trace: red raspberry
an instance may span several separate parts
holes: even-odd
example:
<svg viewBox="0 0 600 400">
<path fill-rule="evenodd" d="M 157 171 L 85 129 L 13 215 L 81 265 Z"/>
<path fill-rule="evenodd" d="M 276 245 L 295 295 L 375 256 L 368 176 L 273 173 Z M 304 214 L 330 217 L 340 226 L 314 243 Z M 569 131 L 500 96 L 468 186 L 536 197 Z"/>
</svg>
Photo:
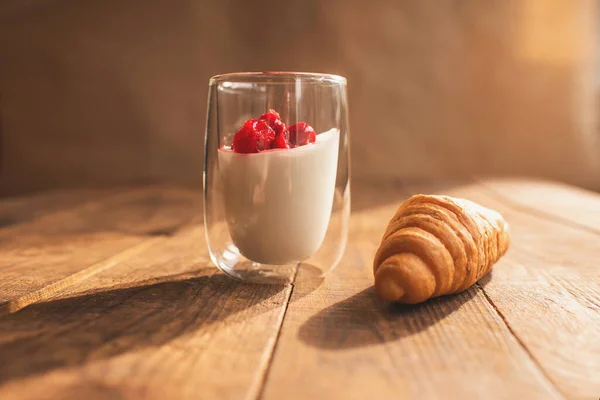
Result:
<svg viewBox="0 0 600 400">
<path fill-rule="evenodd" d="M 266 121 L 269 126 L 274 130 L 276 135 L 279 135 L 286 131 L 287 131 L 287 127 L 281 120 L 280 114 L 271 108 L 267 113 L 262 114 L 259 119 Z"/>
<path fill-rule="evenodd" d="M 232 151 L 239 153 L 257 153 L 261 151 L 269 149 L 275 137 L 275 133 L 264 120 L 248 119 L 235 135 L 233 140 Z"/>
<path fill-rule="evenodd" d="M 272 143 L 271 148 L 281 148 L 286 149 L 290 148 L 289 141 L 289 133 L 285 123 L 282 122 L 279 114 L 275 110 L 271 109 L 266 113 L 261 115 L 259 119 L 266 121 L 269 126 L 274 130 L 276 134 L 275 139 Z"/>
<path fill-rule="evenodd" d="M 316 133 L 314 129 L 309 125 L 305 122 L 299 122 L 289 127 L 290 143 L 292 147 L 302 146 L 316 141 Z"/>
<path fill-rule="evenodd" d="M 289 133 L 285 130 L 284 134 L 276 135 L 274 140 L 271 145 L 272 150 L 273 149 L 278 148 L 287 149 L 291 148 L 289 143 L 288 138 Z"/>
</svg>

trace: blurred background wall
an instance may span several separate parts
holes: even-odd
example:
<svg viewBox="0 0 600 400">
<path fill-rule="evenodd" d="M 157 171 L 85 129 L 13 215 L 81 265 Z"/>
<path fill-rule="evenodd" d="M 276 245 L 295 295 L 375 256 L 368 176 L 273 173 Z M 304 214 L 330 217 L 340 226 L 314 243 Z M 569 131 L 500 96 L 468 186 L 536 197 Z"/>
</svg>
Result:
<svg viewBox="0 0 600 400">
<path fill-rule="evenodd" d="M 600 189 L 600 134 L 596 126 L 598 77 L 596 0 L 375 0 L 210 1 L 204 0 L 4 0 L 0 3 L 0 123 L 1 149 L 0 194 L 9 195 L 50 188 L 112 185 L 169 180 L 201 186 L 203 141 L 208 77 L 217 73 L 250 70 L 294 70 L 337 73 L 348 77 L 350 98 L 353 178 L 412 179 L 499 175 L 534 175 Z"/>
</svg>

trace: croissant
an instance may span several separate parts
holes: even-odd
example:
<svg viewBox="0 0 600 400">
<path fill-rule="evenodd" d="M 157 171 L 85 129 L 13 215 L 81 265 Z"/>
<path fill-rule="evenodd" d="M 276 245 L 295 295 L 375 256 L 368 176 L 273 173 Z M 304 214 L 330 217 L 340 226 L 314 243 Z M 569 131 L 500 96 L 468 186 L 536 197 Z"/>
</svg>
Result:
<svg viewBox="0 0 600 400">
<path fill-rule="evenodd" d="M 494 263 L 507 251 L 510 240 L 508 225 L 499 213 L 467 200 L 445 196 L 415 195 L 402 203 L 387 227 L 374 260 L 375 290 L 383 300 L 412 304 L 419 303 L 433 297 L 464 291 L 489 272 Z"/>
</svg>

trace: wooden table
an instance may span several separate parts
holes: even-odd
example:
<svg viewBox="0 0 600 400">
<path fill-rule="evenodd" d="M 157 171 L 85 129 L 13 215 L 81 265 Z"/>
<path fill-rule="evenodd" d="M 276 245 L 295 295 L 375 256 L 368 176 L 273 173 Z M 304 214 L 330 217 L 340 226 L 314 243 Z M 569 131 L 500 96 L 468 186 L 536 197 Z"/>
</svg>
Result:
<svg viewBox="0 0 600 400">
<path fill-rule="evenodd" d="M 260 286 L 235 282 L 217 271 L 209 261 L 203 233 L 200 191 L 164 186 L 124 189 L 65 191 L 0 201 L 0 360 L 0 399 L 334 399 L 419 399 L 426 398 L 596 399 L 600 398 L 600 195 L 563 185 L 536 181 L 499 180 L 467 183 L 419 184 L 384 182 L 353 186 L 353 211 L 348 248 L 339 267 L 324 279 L 300 272 L 295 283 L 287 286 Z M 507 255 L 476 285 L 462 294 L 437 299 L 418 306 L 392 306 L 381 303 L 373 294 L 371 261 L 384 228 L 400 201 L 415 192 L 443 193 L 468 198 L 499 210 L 511 224 L 513 243 Z"/>
</svg>

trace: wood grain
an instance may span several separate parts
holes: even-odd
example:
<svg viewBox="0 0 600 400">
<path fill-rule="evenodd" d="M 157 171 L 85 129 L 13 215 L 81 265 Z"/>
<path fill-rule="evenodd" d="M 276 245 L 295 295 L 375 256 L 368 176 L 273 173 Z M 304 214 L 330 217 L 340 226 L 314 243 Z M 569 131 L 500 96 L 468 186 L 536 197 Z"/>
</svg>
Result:
<svg viewBox="0 0 600 400">
<path fill-rule="evenodd" d="M 592 232 L 600 233 L 600 199 L 598 193 L 558 182 L 526 179 L 489 179 L 482 184 L 489 190 L 489 195 L 495 197 L 502 203 L 525 212 L 531 212 L 547 219 L 553 219 L 565 223 L 571 222 L 576 228 L 586 228 Z"/>
<path fill-rule="evenodd" d="M 0 230 L 0 271 L 3 277 L 0 281 L 0 315 L 17 310 L 33 302 L 46 298 L 61 289 L 102 270 L 118 263 L 153 244 L 157 236 L 170 234 L 199 214 L 200 195 L 195 191 L 154 187 L 121 192 L 105 198 L 87 202 L 75 207 L 46 214 Z"/>
<path fill-rule="evenodd" d="M 156 399 L 225 399 L 254 398 L 261 384 L 291 290 L 290 286 L 259 286 L 240 283 L 219 273 L 209 264 L 202 225 L 194 225 L 171 237 L 163 237 L 146 251 L 61 292 L 46 302 L 30 306 L 18 313 L 4 318 L 0 327 L 0 352 L 10 363 L 0 365 L 0 399 L 16 399 L 62 398 L 87 396 Z"/>
<path fill-rule="evenodd" d="M 0 200 L 0 228 L 2 228 L 34 219 L 50 213 L 80 206 L 87 202 L 95 200 L 115 194 L 119 189 L 61 189 L 63 190 L 46 191 L 25 196 L 2 198 Z"/>
<path fill-rule="evenodd" d="M 418 306 L 388 307 L 377 300 L 372 289 L 372 259 L 386 224 L 400 202 L 409 192 L 396 187 L 396 202 L 354 213 L 351 223 L 349 249 L 342 263 L 316 291 L 306 294 L 301 283 L 295 285 L 264 392 L 264 399 L 343 398 L 351 399 L 374 398 L 541 398 L 562 398 L 559 393 L 534 362 L 477 286 L 457 296 L 440 298 Z M 356 188 L 354 197 L 371 196 L 366 188 Z"/>
<path fill-rule="evenodd" d="M 508 255 L 494 267 L 492 276 L 483 279 L 485 293 L 522 344 L 544 372 L 567 398 L 593 398 L 600 393 L 600 375 L 591 371 L 600 371 L 600 365 L 600 275 L 596 260 L 600 254 L 599 235 L 590 229 L 597 229 L 595 218 L 600 212 L 600 197 L 583 191 L 549 183 L 518 181 L 505 181 L 502 185 L 492 183 L 461 185 L 449 190 L 444 188 L 444 193 L 459 197 L 465 197 L 501 212 L 511 226 L 512 244 Z"/>
<path fill-rule="evenodd" d="M 9 206 L 26 217 L 0 230 L 0 292 L 6 304 L 20 304 L 21 310 L 0 317 L 0 399 L 41 399 L 72 398 L 177 399 L 414 398 L 596 398 L 600 388 L 597 372 L 600 368 L 600 279 L 596 262 L 599 251 L 596 220 L 585 215 L 599 212 L 600 196 L 541 182 L 493 181 L 479 183 L 407 184 L 388 183 L 353 186 L 354 208 L 347 251 L 341 265 L 323 280 L 301 268 L 293 286 L 260 286 L 245 284 L 224 277 L 210 263 L 199 217 L 198 192 L 170 187 L 154 187 L 114 193 L 63 207 L 58 203 L 36 216 L 17 202 Z M 440 193 L 464 197 L 499 210 L 511 225 L 513 245 L 507 254 L 481 282 L 460 295 L 443 297 L 415 306 L 389 306 L 379 301 L 373 292 L 372 259 L 386 224 L 401 200 L 414 192 Z"/>
</svg>

